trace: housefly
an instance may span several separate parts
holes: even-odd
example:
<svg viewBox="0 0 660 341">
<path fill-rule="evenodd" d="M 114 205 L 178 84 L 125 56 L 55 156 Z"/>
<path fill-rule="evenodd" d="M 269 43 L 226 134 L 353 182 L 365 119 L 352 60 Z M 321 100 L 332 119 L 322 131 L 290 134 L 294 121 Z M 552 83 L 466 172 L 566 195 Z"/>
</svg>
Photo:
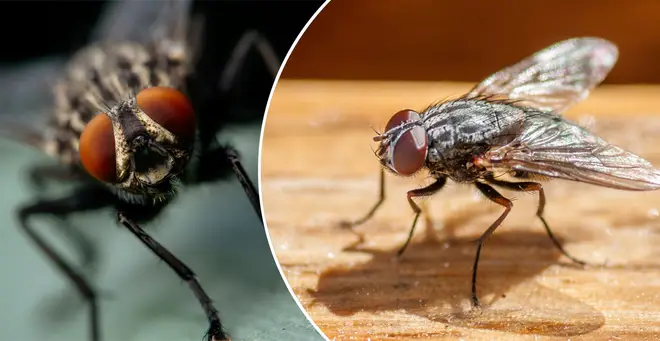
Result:
<svg viewBox="0 0 660 341">
<path fill-rule="evenodd" d="M 220 144 L 216 139 L 222 118 L 222 112 L 206 110 L 203 96 L 193 90 L 207 86 L 213 98 L 221 97 L 230 91 L 249 52 L 257 50 L 274 76 L 280 64 L 270 44 L 258 33 L 249 30 L 238 42 L 221 77 L 212 84 L 196 84 L 193 69 L 200 47 L 202 17 L 191 17 L 191 1 L 126 1 L 111 3 L 100 21 L 92 42 L 74 54 L 61 71 L 47 74 L 55 75 L 52 90 L 54 100 L 42 126 L 37 127 L 31 116 L 25 123 L 16 115 L 6 118 L 3 126 L 5 135 L 38 148 L 59 161 L 56 166 L 38 166 L 31 171 L 31 178 L 38 183 L 53 180 L 74 181 L 77 185 L 68 195 L 58 198 L 35 201 L 18 209 L 19 224 L 27 235 L 61 272 L 67 276 L 90 305 L 91 341 L 100 340 L 97 294 L 80 272 L 68 263 L 27 222 L 36 215 L 52 215 L 64 217 L 72 213 L 111 207 L 116 210 L 118 221 L 187 282 L 203 309 L 209 321 L 208 340 L 229 340 L 214 305 L 191 270 L 138 225 L 151 221 L 171 202 L 180 186 L 198 184 L 218 180 L 233 170 L 244 189 L 260 220 L 261 211 L 257 192 L 232 147 Z"/>
<path fill-rule="evenodd" d="M 431 105 L 421 111 L 407 109 L 396 112 L 387 123 L 385 131 L 372 139 L 380 144 L 374 152 L 381 164 L 379 200 L 363 218 L 343 225 L 349 227 L 359 225 L 370 219 L 384 200 L 384 174 L 386 170 L 400 176 L 412 176 L 426 168 L 435 182 L 426 187 L 407 191 L 407 199 L 415 214 L 407 239 L 398 252 L 399 257 L 409 244 L 421 211 L 413 198 L 428 196 L 442 189 L 448 179 L 461 183 L 471 183 L 490 200 L 504 207 L 504 211 L 477 240 L 476 254 L 472 271 L 472 302 L 475 307 L 480 305 L 476 290 L 477 270 L 481 249 L 485 241 L 505 219 L 513 207 L 512 202 L 497 191 L 493 186 L 511 190 L 538 193 L 539 202 L 536 214 L 556 248 L 573 261 L 583 265 L 587 264 L 567 253 L 553 234 L 543 215 L 546 201 L 542 184 L 535 181 L 513 182 L 497 178 L 504 174 L 522 180 L 564 179 L 623 190 L 646 191 L 660 188 L 660 171 L 643 158 L 611 144 L 559 115 L 572 105 L 586 98 L 591 90 L 604 80 L 618 58 L 618 48 L 612 43 L 601 38 L 583 37 L 562 41 L 546 48 L 488 77 L 463 96 Z"/>
</svg>

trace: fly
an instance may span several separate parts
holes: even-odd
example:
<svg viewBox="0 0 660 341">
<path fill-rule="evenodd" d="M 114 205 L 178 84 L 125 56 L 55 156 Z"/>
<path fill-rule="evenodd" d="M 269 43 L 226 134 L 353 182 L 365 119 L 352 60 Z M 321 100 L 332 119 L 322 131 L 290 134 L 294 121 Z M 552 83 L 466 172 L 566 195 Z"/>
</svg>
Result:
<svg viewBox="0 0 660 341">
<path fill-rule="evenodd" d="M 539 202 L 536 214 L 556 248 L 573 261 L 582 265 L 586 263 L 568 254 L 553 234 L 543 215 L 546 201 L 542 184 L 535 181 L 514 182 L 498 179 L 501 174 L 524 180 L 541 180 L 549 178 L 558 178 L 618 189 L 636 191 L 648 191 L 660 188 L 660 171 L 643 158 L 607 142 L 559 115 L 572 105 L 586 98 L 591 90 L 604 80 L 618 59 L 618 48 L 612 43 L 601 38 L 584 37 L 566 40 L 548 47 L 488 77 L 462 97 L 431 105 L 420 112 L 409 109 L 399 111 L 390 118 L 384 132 L 373 138 L 379 144 L 375 153 L 381 164 L 379 200 L 363 218 L 343 225 L 349 227 L 362 224 L 371 218 L 384 200 L 385 170 L 401 176 L 412 176 L 426 168 L 435 181 L 427 187 L 407 191 L 407 199 L 415 214 L 408 237 L 397 253 L 401 256 L 411 240 L 421 209 L 412 199 L 434 194 L 442 189 L 448 179 L 461 183 L 471 183 L 490 200 L 504 207 L 504 211 L 477 240 L 476 254 L 472 271 L 471 291 L 473 307 L 480 305 L 476 290 L 477 270 L 481 250 L 485 241 L 496 230 L 512 209 L 512 202 L 499 193 L 493 186 L 518 191 L 538 193 Z"/>
<path fill-rule="evenodd" d="M 60 161 L 57 166 L 36 167 L 32 172 L 32 178 L 39 183 L 49 180 L 74 180 L 80 183 L 69 195 L 56 199 L 40 200 L 22 207 L 18 211 L 21 227 L 61 272 L 67 276 L 90 305 L 90 340 L 101 340 L 96 292 L 76 269 L 66 262 L 28 223 L 31 216 L 47 214 L 62 217 L 77 212 L 113 207 L 117 212 L 118 221 L 187 282 L 203 309 L 209 321 L 207 339 L 217 341 L 230 339 L 209 296 L 205 292 L 192 271 L 138 225 L 151 221 L 174 197 L 181 185 L 194 185 L 222 179 L 228 170 L 234 170 L 258 216 L 262 220 L 257 191 L 242 166 L 237 153 L 232 147 L 219 144 L 215 137 L 220 127 L 222 113 L 197 110 L 200 105 L 188 88 L 200 40 L 201 22 L 190 17 L 191 1 L 174 1 L 154 2 L 126 1 L 111 4 L 96 33 L 96 41 L 80 50 L 72 57 L 54 88 L 54 108 L 44 129 L 12 123 L 9 135 L 38 148 Z M 244 60 L 253 47 L 261 54 L 273 75 L 278 71 L 279 63 L 270 44 L 258 33 L 250 31 L 240 39 L 220 79 L 215 85 L 217 97 L 228 93 L 235 81 Z"/>
</svg>

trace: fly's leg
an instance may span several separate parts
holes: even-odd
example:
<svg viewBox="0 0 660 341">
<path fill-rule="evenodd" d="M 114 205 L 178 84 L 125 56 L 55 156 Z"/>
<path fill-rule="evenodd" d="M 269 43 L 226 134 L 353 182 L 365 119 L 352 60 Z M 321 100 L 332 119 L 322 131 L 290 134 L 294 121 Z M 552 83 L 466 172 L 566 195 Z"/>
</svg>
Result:
<svg viewBox="0 0 660 341">
<path fill-rule="evenodd" d="M 582 265 L 587 265 L 587 263 L 579 259 L 574 257 L 568 253 L 554 235 L 546 221 L 543 215 L 544 209 L 546 202 L 543 188 L 541 184 L 534 182 L 508 182 L 495 179 L 491 173 L 485 176 L 486 181 L 494 185 L 516 191 L 520 191 L 524 192 L 535 191 L 539 192 L 539 202 L 536 214 L 541 221 L 548 235 L 557 249 L 564 255 L 575 263 Z"/>
<path fill-rule="evenodd" d="M 266 38 L 253 29 L 244 34 L 236 45 L 223 72 L 219 84 L 220 91 L 226 92 L 230 90 L 234 84 L 240 71 L 252 47 L 254 47 L 262 58 L 273 78 L 276 76 L 281 64 L 273 48 Z"/>
<path fill-rule="evenodd" d="M 90 306 L 90 340 L 95 341 L 101 340 L 99 322 L 99 315 L 96 292 L 82 276 L 82 275 L 60 256 L 32 227 L 28 222 L 28 219 L 36 215 L 51 214 L 62 216 L 76 212 L 98 209 L 110 205 L 112 201 L 106 191 L 102 191 L 97 188 L 91 187 L 84 187 L 75 191 L 71 194 L 65 197 L 58 199 L 38 201 L 34 203 L 23 207 L 18 210 L 19 223 L 22 229 L 37 246 L 50 260 L 56 267 L 60 271 L 69 279 Z"/>
<path fill-rule="evenodd" d="M 344 221 L 339 224 L 344 228 L 352 228 L 356 226 L 360 225 L 372 218 L 375 213 L 385 200 L 385 171 L 381 168 L 380 172 L 379 193 L 378 199 L 372 207 L 367 213 L 366 215 L 359 219 L 352 222 Z"/>
<path fill-rule="evenodd" d="M 492 187 L 483 183 L 476 182 L 475 184 L 478 189 L 490 200 L 505 207 L 504 211 L 496 221 L 492 223 L 486 231 L 481 235 L 477 241 L 476 255 L 473 266 L 472 275 L 472 287 L 471 291 L 472 297 L 472 302 L 475 307 L 480 306 L 480 304 L 476 292 L 476 285 L 478 264 L 482 247 L 485 240 L 492 235 L 509 213 L 513 206 L 512 202 L 504 197 Z"/>
<path fill-rule="evenodd" d="M 446 182 L 446 178 L 442 177 L 444 178 L 439 178 L 433 183 L 426 187 L 409 191 L 407 193 L 407 199 L 411 207 L 415 213 L 415 216 L 407 238 L 403 245 L 397 252 L 397 256 L 400 257 L 406 249 L 410 242 L 414 233 L 415 228 L 419 217 L 422 211 L 418 205 L 414 202 L 413 198 L 418 197 L 428 196 L 433 194 L 438 191 L 444 186 Z"/>
<path fill-rule="evenodd" d="M 45 164 L 32 167 L 29 171 L 29 182 L 39 190 L 43 190 L 48 182 L 54 181 L 61 182 L 67 182 L 78 181 L 84 178 L 86 175 L 76 169 L 58 164 Z M 70 240 L 78 250 L 82 260 L 84 261 L 83 267 L 87 268 L 94 265 L 98 258 L 96 251 L 88 237 L 80 231 L 74 228 L 74 226 L 67 224 L 64 216 L 57 215 L 58 220 L 57 229 L 64 237 Z"/>
<path fill-rule="evenodd" d="M 261 210 L 260 202 L 257 190 L 253 183 L 249 178 L 247 173 L 241 162 L 240 163 L 238 152 L 234 148 L 228 147 L 223 149 L 226 154 L 234 172 L 237 176 L 257 215 L 263 225 L 263 220 Z"/>
<path fill-rule="evenodd" d="M 36 188 L 41 189 L 45 188 L 46 183 L 52 181 L 65 182 L 78 181 L 84 178 L 84 174 L 78 170 L 58 164 L 45 164 L 32 167 L 29 171 L 29 180 Z"/>
<path fill-rule="evenodd" d="M 219 146 L 204 153 L 201 157 L 196 181 L 198 183 L 211 181 L 221 179 L 225 174 L 227 169 L 232 169 L 236 175 L 250 201 L 257 215 L 263 224 L 263 219 L 261 213 L 261 207 L 258 192 L 254 184 L 250 179 L 240 160 L 238 153 L 234 148 L 227 146 Z M 218 165 L 218 160 L 226 160 L 227 164 L 223 167 Z"/>
<path fill-rule="evenodd" d="M 215 142 L 215 135 L 220 126 L 220 121 L 215 116 L 212 120 L 203 123 L 204 129 L 202 133 L 202 160 L 197 181 L 201 182 L 219 179 L 224 173 L 220 167 L 213 166 L 220 160 L 225 160 L 236 175 L 260 220 L 263 224 L 260 201 L 256 187 L 250 179 L 241 162 L 237 151 L 231 147 L 213 146 Z M 250 51 L 254 47 L 264 61 L 272 77 L 276 76 L 280 63 L 273 48 L 267 40 L 256 31 L 247 31 L 240 39 L 233 51 L 220 77 L 219 86 L 222 94 L 227 94 L 236 82 Z"/>
<path fill-rule="evenodd" d="M 118 220 L 123 225 L 162 260 L 166 262 L 171 269 L 174 270 L 181 279 L 187 282 L 205 312 L 210 324 L 209 330 L 207 334 L 208 341 L 226 341 L 230 340 L 228 335 L 224 331 L 217 311 L 213 305 L 211 300 L 199 283 L 194 272 L 176 257 L 150 236 L 137 224 L 120 211 L 118 214 Z"/>
<path fill-rule="evenodd" d="M 81 265 L 82 269 L 91 270 L 95 269 L 98 262 L 99 256 L 92 240 L 84 233 L 79 229 L 68 223 L 65 217 L 55 216 L 58 220 L 55 226 L 58 232 L 62 234 L 63 237 L 68 239 L 77 250 L 79 255 L 79 259 L 82 261 Z"/>
<path fill-rule="evenodd" d="M 201 114 L 199 118 L 200 138 L 200 146 L 202 151 L 212 149 L 217 133 L 226 121 L 226 115 L 216 114 L 222 110 L 232 110 L 232 104 L 236 104 L 232 89 L 239 88 L 241 76 L 244 70 L 244 65 L 250 56 L 253 46 L 264 61 L 271 77 L 275 77 L 281 64 L 275 53 L 274 49 L 266 39 L 256 31 L 247 31 L 239 40 L 219 76 L 214 73 L 210 84 L 205 77 L 192 77 L 194 79 L 189 85 L 195 95 L 198 104 L 196 109 L 201 113 L 217 113 L 213 114 Z"/>
</svg>

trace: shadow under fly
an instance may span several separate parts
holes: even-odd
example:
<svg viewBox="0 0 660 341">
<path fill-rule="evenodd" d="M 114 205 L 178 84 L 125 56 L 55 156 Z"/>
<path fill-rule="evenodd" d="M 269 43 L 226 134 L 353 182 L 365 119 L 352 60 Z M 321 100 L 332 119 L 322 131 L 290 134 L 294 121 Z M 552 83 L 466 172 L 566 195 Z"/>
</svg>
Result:
<svg viewBox="0 0 660 341">
<path fill-rule="evenodd" d="M 258 52 L 274 78 L 280 63 L 269 43 L 256 31 L 246 32 L 236 45 L 222 74 L 213 84 L 199 83 L 202 78 L 193 76 L 193 67 L 201 47 L 203 17 L 191 17 L 191 1 L 174 1 L 152 2 L 127 1 L 110 3 L 90 44 L 74 54 L 53 87 L 55 103 L 45 127 L 12 121 L 5 124 L 5 135 L 38 148 L 60 161 L 57 165 L 35 166 L 30 175 L 33 182 L 68 181 L 78 184 L 68 195 L 54 199 L 40 200 L 21 207 L 18 211 L 20 226 L 61 272 L 67 276 L 90 305 L 90 340 L 101 340 L 96 292 L 79 271 L 63 259 L 28 223 L 31 217 L 44 214 L 65 217 L 72 213 L 111 207 L 116 209 L 118 221 L 187 282 L 203 309 L 209 321 L 208 340 L 230 340 L 215 308 L 191 269 L 150 236 L 139 225 L 153 220 L 173 199 L 179 186 L 199 184 L 222 179 L 233 170 L 243 187 L 258 218 L 262 219 L 258 193 L 243 167 L 235 150 L 230 146 L 221 144 L 215 139 L 223 120 L 221 112 L 206 110 L 205 99 L 226 97 L 241 72 L 244 60 L 254 51 Z"/>
<path fill-rule="evenodd" d="M 513 203 L 497 191 L 494 186 L 516 191 L 538 192 L 539 202 L 536 214 L 556 248 L 573 261 L 582 265 L 587 264 L 567 253 L 552 232 L 543 214 L 546 200 L 542 184 L 536 181 L 514 182 L 499 179 L 505 175 L 518 179 L 541 181 L 550 178 L 558 178 L 624 190 L 641 191 L 660 189 L 660 171 L 644 159 L 609 143 L 559 115 L 569 107 L 586 98 L 591 90 L 603 81 L 618 59 L 618 48 L 604 39 L 584 37 L 562 41 L 536 53 L 488 77 L 460 98 L 434 104 L 419 112 L 407 109 L 395 113 L 388 122 L 384 132 L 373 138 L 379 145 L 375 153 L 381 164 L 379 199 L 369 212 L 358 221 L 341 223 L 345 228 L 359 225 L 370 219 L 385 199 L 384 180 L 385 169 L 399 176 L 412 176 L 425 168 L 435 180 L 430 186 L 406 192 L 408 201 L 415 214 L 407 239 L 397 253 L 401 256 L 411 240 L 421 210 L 413 198 L 432 195 L 443 188 L 448 178 L 459 183 L 473 183 L 489 200 L 504 207 L 504 211 L 477 240 L 476 254 L 472 271 L 472 306 L 480 306 L 476 291 L 478 261 L 483 244 L 512 210 Z"/>
</svg>

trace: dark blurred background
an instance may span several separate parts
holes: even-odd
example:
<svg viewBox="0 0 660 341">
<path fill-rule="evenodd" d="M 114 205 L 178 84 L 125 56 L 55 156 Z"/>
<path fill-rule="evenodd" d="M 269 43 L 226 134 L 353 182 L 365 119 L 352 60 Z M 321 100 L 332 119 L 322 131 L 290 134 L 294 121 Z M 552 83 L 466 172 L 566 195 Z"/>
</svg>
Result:
<svg viewBox="0 0 660 341">
<path fill-rule="evenodd" d="M 493 1 L 381 0 L 377 3 L 369 1 L 333 0 L 316 18 L 296 47 L 282 74 L 283 78 L 370 79 L 388 80 L 477 81 L 535 51 L 561 40 L 576 36 L 598 36 L 611 40 L 620 47 L 620 59 L 605 83 L 660 83 L 660 2 L 653 0 L 622 1 L 618 0 L 548 0 L 535 1 L 515 0 Z"/>
</svg>

